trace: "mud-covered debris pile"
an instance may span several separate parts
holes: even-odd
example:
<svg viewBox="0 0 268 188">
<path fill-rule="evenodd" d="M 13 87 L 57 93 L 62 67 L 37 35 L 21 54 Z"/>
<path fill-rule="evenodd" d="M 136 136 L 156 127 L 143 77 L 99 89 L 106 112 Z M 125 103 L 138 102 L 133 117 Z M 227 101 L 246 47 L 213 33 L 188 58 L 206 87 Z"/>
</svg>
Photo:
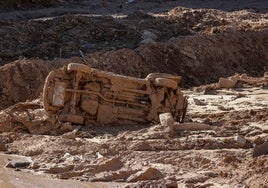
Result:
<svg viewBox="0 0 268 188">
<path fill-rule="evenodd" d="M 267 29 L 268 23 L 266 14 L 256 14 L 249 12 L 243 12 L 241 11 L 229 13 L 215 10 L 201 9 L 195 10 L 178 7 L 166 13 L 152 15 L 145 12 L 141 12 L 137 11 L 123 18 L 110 17 L 106 16 L 100 17 L 94 17 L 78 15 L 66 15 L 58 17 L 46 19 L 35 19 L 18 22 L 13 21 L 7 22 L 4 21 L 0 23 L 0 37 L 1 41 L 0 56 L 0 62 L 5 63 L 15 60 L 21 56 L 28 57 L 38 57 L 44 59 L 51 59 L 59 57 L 67 58 L 78 55 L 80 50 L 85 54 L 97 51 L 105 51 L 124 48 L 128 48 L 133 49 L 145 43 L 160 42 L 165 42 L 173 38 L 200 33 L 218 33 L 236 31 L 257 31 Z M 144 40 L 142 36 L 144 32 L 150 32 L 155 36 L 155 40 Z"/>
<path fill-rule="evenodd" d="M 233 88 L 238 87 L 253 86 L 257 87 L 261 86 L 266 87 L 268 84 L 268 72 L 265 72 L 263 77 L 261 79 L 259 78 L 250 77 L 246 74 L 240 74 L 242 75 L 237 74 L 228 78 L 220 78 L 218 84 L 219 88 Z"/>
<path fill-rule="evenodd" d="M 181 7 L 176 7 L 168 12 L 168 14 L 171 18 L 176 19 L 185 20 L 185 25 L 186 23 L 188 28 L 192 28 L 192 30 L 196 32 L 207 33 L 217 33 L 229 31 L 233 30 L 242 31 L 257 31 L 267 29 L 268 24 L 267 15 L 265 14 L 259 14 L 244 10 L 231 12 L 225 12 L 214 9 L 193 9 Z"/>
<path fill-rule="evenodd" d="M 1 43 L 6 44 L 1 48 L 0 56 L 3 61 L 7 61 L 18 58 L 19 56 L 30 57 L 39 57 L 43 59 L 63 58 L 75 56 L 80 56 L 79 50 L 85 53 L 90 53 L 99 50 L 103 51 L 123 47 L 133 48 L 139 41 L 139 32 L 127 25 L 116 20 L 111 17 L 90 17 L 82 16 L 66 15 L 66 16 L 45 20 L 29 21 L 18 23 L 13 23 L 9 22 L 5 23 L 1 26 L 3 35 L 0 35 Z"/>
</svg>

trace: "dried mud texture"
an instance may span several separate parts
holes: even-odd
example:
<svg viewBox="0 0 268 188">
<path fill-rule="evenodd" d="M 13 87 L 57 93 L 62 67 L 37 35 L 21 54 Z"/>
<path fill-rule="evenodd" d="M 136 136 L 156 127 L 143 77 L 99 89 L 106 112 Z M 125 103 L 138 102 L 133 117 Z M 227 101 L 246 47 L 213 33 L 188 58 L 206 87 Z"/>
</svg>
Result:
<svg viewBox="0 0 268 188">
<path fill-rule="evenodd" d="M 268 23 L 268 18 L 267 14 L 259 14 L 246 11 L 239 11 L 229 13 L 217 10 L 201 9 L 192 9 L 177 7 L 167 12 L 159 14 L 152 14 L 141 11 L 135 11 L 127 15 L 117 16 L 103 16 L 99 17 L 76 15 L 66 15 L 53 17 L 53 14 L 46 17 L 41 15 L 35 19 L 30 16 L 24 16 L 28 19 L 22 21 L 10 20 L 5 21 L 5 14 L 2 14 L 3 19 L 0 23 L 0 64 L 5 64 L 22 56 L 27 58 L 36 57 L 43 59 L 51 59 L 60 57 L 67 58 L 80 55 L 80 49 L 84 54 L 99 51 L 105 51 L 126 48 L 134 49 L 144 43 L 159 42 L 165 42 L 176 37 L 200 34 L 206 34 L 221 33 L 233 31 L 258 31 L 267 29 Z M 149 38 L 143 38 L 144 31 L 148 31 L 156 37 L 152 40 Z M 9 19 L 13 15 L 7 15 Z M 84 14 L 89 14 L 86 10 Z"/>
<path fill-rule="evenodd" d="M 58 136 L 36 135 L 31 135 L 19 132 L 0 133 L 0 140 L 7 152 L 32 157 L 33 161 L 28 169 L 49 174 L 56 178 L 82 180 L 80 181 L 123 182 L 125 187 L 148 187 L 152 186 L 171 187 L 183 186 L 188 187 L 202 187 L 206 186 L 219 187 L 253 186 L 265 187 L 267 180 L 267 156 L 252 158 L 253 144 L 261 144 L 267 139 L 268 125 L 268 118 L 267 87 L 247 87 L 237 89 L 225 89 L 215 90 L 215 94 L 207 94 L 190 90 L 184 91 L 189 97 L 188 122 L 183 124 L 175 124 L 175 131 L 172 135 L 161 125 L 156 125 L 149 127 L 135 126 L 131 128 L 124 127 L 83 127 L 78 131 L 69 132 Z M 202 101 L 202 106 L 198 101 Z M 240 141 L 245 139 L 245 143 Z"/>
</svg>

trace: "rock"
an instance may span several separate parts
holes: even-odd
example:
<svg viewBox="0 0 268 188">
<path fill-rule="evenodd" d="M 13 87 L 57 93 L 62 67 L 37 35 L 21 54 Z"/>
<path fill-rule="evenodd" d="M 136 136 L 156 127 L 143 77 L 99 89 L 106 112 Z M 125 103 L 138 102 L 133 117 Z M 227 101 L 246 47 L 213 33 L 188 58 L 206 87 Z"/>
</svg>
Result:
<svg viewBox="0 0 268 188">
<path fill-rule="evenodd" d="M 212 27 L 210 31 L 210 33 L 214 34 L 212 33 L 218 33 L 219 31 L 220 30 L 216 27 Z"/>
<path fill-rule="evenodd" d="M 187 177 L 185 179 L 185 183 L 196 184 L 200 182 L 202 183 L 209 179 L 210 178 L 204 175 L 198 174 L 197 174 L 189 177 Z"/>
<path fill-rule="evenodd" d="M 64 166 L 54 166 L 44 171 L 47 173 L 57 174 L 58 173 L 64 173 L 70 171 L 72 171 L 74 169 L 74 165 L 67 165 L 67 164 Z"/>
<path fill-rule="evenodd" d="M 213 129 L 213 126 L 211 126 L 207 124 L 198 123 L 194 122 L 188 122 L 186 123 L 180 123 L 182 124 L 177 123 L 175 124 L 174 129 L 177 131 L 191 130 L 192 131 L 205 130 L 209 130 Z"/>
<path fill-rule="evenodd" d="M 266 140 L 263 144 L 257 145 L 254 147 L 253 153 L 253 157 L 257 157 L 263 155 L 268 154 L 268 140 Z"/>
<path fill-rule="evenodd" d="M 247 141 L 243 136 L 239 135 L 235 136 L 234 140 L 237 142 L 240 147 L 244 147 L 245 146 Z"/>
<path fill-rule="evenodd" d="M 265 72 L 264 75 L 264 77 L 267 81 L 268 79 L 268 72 Z"/>
<path fill-rule="evenodd" d="M 241 74 L 240 77 L 240 79 L 247 79 L 248 78 L 247 74 Z"/>
<path fill-rule="evenodd" d="M 156 42 L 154 40 L 150 39 L 145 39 L 141 41 L 140 44 L 146 44 Z"/>
<path fill-rule="evenodd" d="M 164 178 L 164 176 L 158 169 L 154 168 L 150 168 L 152 167 L 148 168 L 144 170 L 143 170 L 131 175 L 127 180 L 128 182 L 132 182 L 148 180 L 156 180 Z"/>
<path fill-rule="evenodd" d="M 198 99 L 193 98 L 195 104 L 201 106 L 203 106 L 208 105 L 206 103 Z"/>
<path fill-rule="evenodd" d="M 234 88 L 237 82 L 237 80 L 233 79 L 234 80 L 224 78 L 220 78 L 218 84 L 220 88 Z"/>
<path fill-rule="evenodd" d="M 129 0 L 125 3 L 128 4 L 135 3 L 137 1 L 133 0 Z"/>
<path fill-rule="evenodd" d="M 177 182 L 175 178 L 171 178 L 173 179 L 166 179 L 165 182 L 165 186 L 168 188 L 178 188 L 178 186 Z"/>
<path fill-rule="evenodd" d="M 123 166 L 124 165 L 118 158 L 114 157 L 114 158 L 109 159 L 103 162 L 98 165 L 95 166 L 94 174 L 95 173 L 97 173 L 107 171 L 115 171 L 121 169 Z"/>
<path fill-rule="evenodd" d="M 150 39 L 154 41 L 155 40 L 157 39 L 157 35 L 156 35 L 150 31 L 146 30 L 144 30 L 142 34 L 142 39 L 147 40 L 145 39 Z"/>
<path fill-rule="evenodd" d="M 174 125 L 174 120 L 172 115 L 170 114 L 172 113 L 163 113 L 159 115 L 159 119 L 162 126 L 171 127 L 175 126 Z"/>
<path fill-rule="evenodd" d="M 174 120 L 172 115 L 170 114 L 172 113 L 163 113 L 159 115 L 159 118 L 161 125 L 166 126 L 173 126 L 174 124 Z"/>
<path fill-rule="evenodd" d="M 152 150 L 152 146 L 146 141 L 138 141 L 133 143 L 128 147 L 130 150 L 137 151 L 150 151 Z"/>
<path fill-rule="evenodd" d="M 164 128 L 167 133 L 171 135 L 174 135 L 175 133 L 174 124 L 174 120 L 172 115 L 170 114 L 172 113 L 163 113 L 159 115 L 159 119 L 161 124 Z"/>
<path fill-rule="evenodd" d="M 69 179 L 73 177 L 81 176 L 84 172 L 76 171 L 69 171 L 71 172 L 66 172 L 59 174 L 58 173 L 58 178 L 63 179 Z"/>
<path fill-rule="evenodd" d="M 218 109 L 224 111 L 230 111 L 235 109 L 232 107 L 227 107 L 222 105 L 218 105 Z"/>
<path fill-rule="evenodd" d="M 28 161 L 12 161 L 8 162 L 5 166 L 7 168 L 27 168 L 30 164 L 30 162 Z"/>
<path fill-rule="evenodd" d="M 6 145 L 5 144 L 0 142 L 0 151 L 7 151 Z"/>
<path fill-rule="evenodd" d="M 265 142 L 264 138 L 263 138 L 259 136 L 257 137 L 253 140 L 253 143 L 256 145 L 260 145 L 264 143 Z"/>
<path fill-rule="evenodd" d="M 121 181 L 119 180 L 124 181 L 130 176 L 130 175 L 137 172 L 135 169 L 135 171 L 130 169 L 126 169 L 124 170 L 114 171 L 98 173 L 94 178 L 90 179 L 90 181 L 106 181 L 104 182 L 112 181 L 116 181 L 114 180 Z"/>
</svg>

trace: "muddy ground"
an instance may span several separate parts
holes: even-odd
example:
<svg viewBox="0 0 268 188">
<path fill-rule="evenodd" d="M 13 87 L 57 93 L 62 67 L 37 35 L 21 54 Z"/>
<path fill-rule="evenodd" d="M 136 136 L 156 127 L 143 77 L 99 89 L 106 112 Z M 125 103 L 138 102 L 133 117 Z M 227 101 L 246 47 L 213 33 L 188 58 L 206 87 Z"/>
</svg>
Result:
<svg viewBox="0 0 268 188">
<path fill-rule="evenodd" d="M 182 76 L 181 85 L 185 94 L 189 97 L 189 107 L 185 124 L 198 126 L 194 130 L 178 125 L 177 131 L 172 134 L 165 132 L 160 125 L 145 125 L 114 127 L 83 127 L 78 133 L 70 132 L 54 136 L 46 135 L 32 135 L 25 129 L 13 129 L 15 122 L 10 123 L 12 132 L 0 131 L 0 148 L 3 152 L 32 157 L 29 166 L 24 170 L 34 174 L 39 173 L 49 175 L 53 178 L 70 179 L 82 181 L 106 182 L 115 182 L 122 187 L 266 187 L 268 183 L 268 165 L 267 154 L 253 159 L 252 155 L 254 144 L 261 144 L 267 139 L 268 127 L 268 101 L 267 78 L 263 76 L 268 70 L 268 6 L 266 1 L 172 1 L 165 0 L 153 1 L 146 0 L 138 1 L 39 1 L 7 1 L 0 3 L 0 110 L 4 109 L 19 102 L 39 98 L 46 77 L 50 71 L 72 62 L 87 64 L 96 68 L 121 74 L 144 78 L 149 72 L 164 72 Z M 230 89 L 220 88 L 216 83 L 220 77 L 227 77 L 242 72 L 257 79 L 254 83 L 237 85 Z M 205 130 L 200 130 L 200 123 L 207 125 Z M 241 144 L 237 139 L 245 139 L 247 143 Z M 75 127 L 68 127 L 70 131 Z"/>
</svg>

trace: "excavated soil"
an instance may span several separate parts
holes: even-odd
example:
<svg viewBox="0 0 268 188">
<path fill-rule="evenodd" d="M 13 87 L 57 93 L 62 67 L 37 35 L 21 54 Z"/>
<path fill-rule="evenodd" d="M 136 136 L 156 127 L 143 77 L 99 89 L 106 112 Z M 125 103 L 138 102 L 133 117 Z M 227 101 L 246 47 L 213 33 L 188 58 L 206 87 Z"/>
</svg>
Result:
<svg viewBox="0 0 268 188">
<path fill-rule="evenodd" d="M 14 166 L 17 172 L 5 168 L 0 168 L 0 185 L 10 186 L 33 187 L 39 186 L 38 181 L 45 182 L 52 181 L 48 177 L 55 179 L 69 179 L 68 183 L 53 179 L 58 186 L 71 187 L 78 181 L 103 183 L 78 184 L 85 187 L 266 187 L 268 182 L 268 165 L 267 154 L 253 158 L 253 148 L 267 140 L 268 126 L 268 88 L 267 78 L 268 64 L 268 7 L 266 1 L 231 1 L 226 2 L 218 1 L 131 1 L 14 1 L 0 2 L 0 111 L 0 150 L 8 155 L 0 156 L 1 167 L 8 161 L 12 167 L 14 160 L 26 166 Z M 51 70 L 64 66 L 71 62 L 85 64 L 98 69 L 141 78 L 152 72 L 164 72 L 182 76 L 181 86 L 189 101 L 187 116 L 184 124 L 176 123 L 176 131 L 171 133 L 160 125 L 147 125 L 103 127 L 84 126 L 77 132 L 77 126 L 63 125 L 59 131 L 40 123 L 40 130 L 35 130 L 31 133 L 48 133 L 44 135 L 29 134 L 31 127 L 23 127 L 20 122 L 21 105 L 11 106 L 17 103 L 40 98 L 45 78 Z M 228 81 L 244 77 L 228 90 L 218 82 L 220 77 L 230 77 Z M 41 117 L 43 112 L 40 108 L 40 100 L 35 100 L 31 110 L 27 111 L 28 117 L 35 110 Z M 13 114 L 8 127 L 1 125 L 5 113 Z M 14 158 L 10 154 L 26 156 L 31 158 Z M 26 172 L 33 175 L 33 180 Z"/>
<path fill-rule="evenodd" d="M 229 76 L 238 73 L 246 73 L 252 76 L 261 76 L 268 68 L 268 31 L 250 32 L 245 32 L 238 31 L 214 35 L 190 36 L 172 39 L 164 43 L 156 42 L 144 45 L 134 49 L 129 49 L 125 48 L 106 52 L 99 52 L 90 54 L 86 57 L 82 58 L 62 59 L 56 59 L 51 61 L 45 60 L 35 60 L 21 59 L 0 67 L 0 98 L 2 102 L 0 104 L 0 109 L 28 99 L 32 100 L 39 96 L 42 89 L 45 78 L 52 69 L 57 68 L 65 64 L 72 62 L 82 63 L 101 70 L 109 71 L 125 75 L 145 78 L 150 72 L 163 72 L 183 76 L 181 86 L 187 88 L 202 84 L 216 82 L 221 76 Z M 13 92 L 15 88 L 16 92 Z"/>
</svg>

